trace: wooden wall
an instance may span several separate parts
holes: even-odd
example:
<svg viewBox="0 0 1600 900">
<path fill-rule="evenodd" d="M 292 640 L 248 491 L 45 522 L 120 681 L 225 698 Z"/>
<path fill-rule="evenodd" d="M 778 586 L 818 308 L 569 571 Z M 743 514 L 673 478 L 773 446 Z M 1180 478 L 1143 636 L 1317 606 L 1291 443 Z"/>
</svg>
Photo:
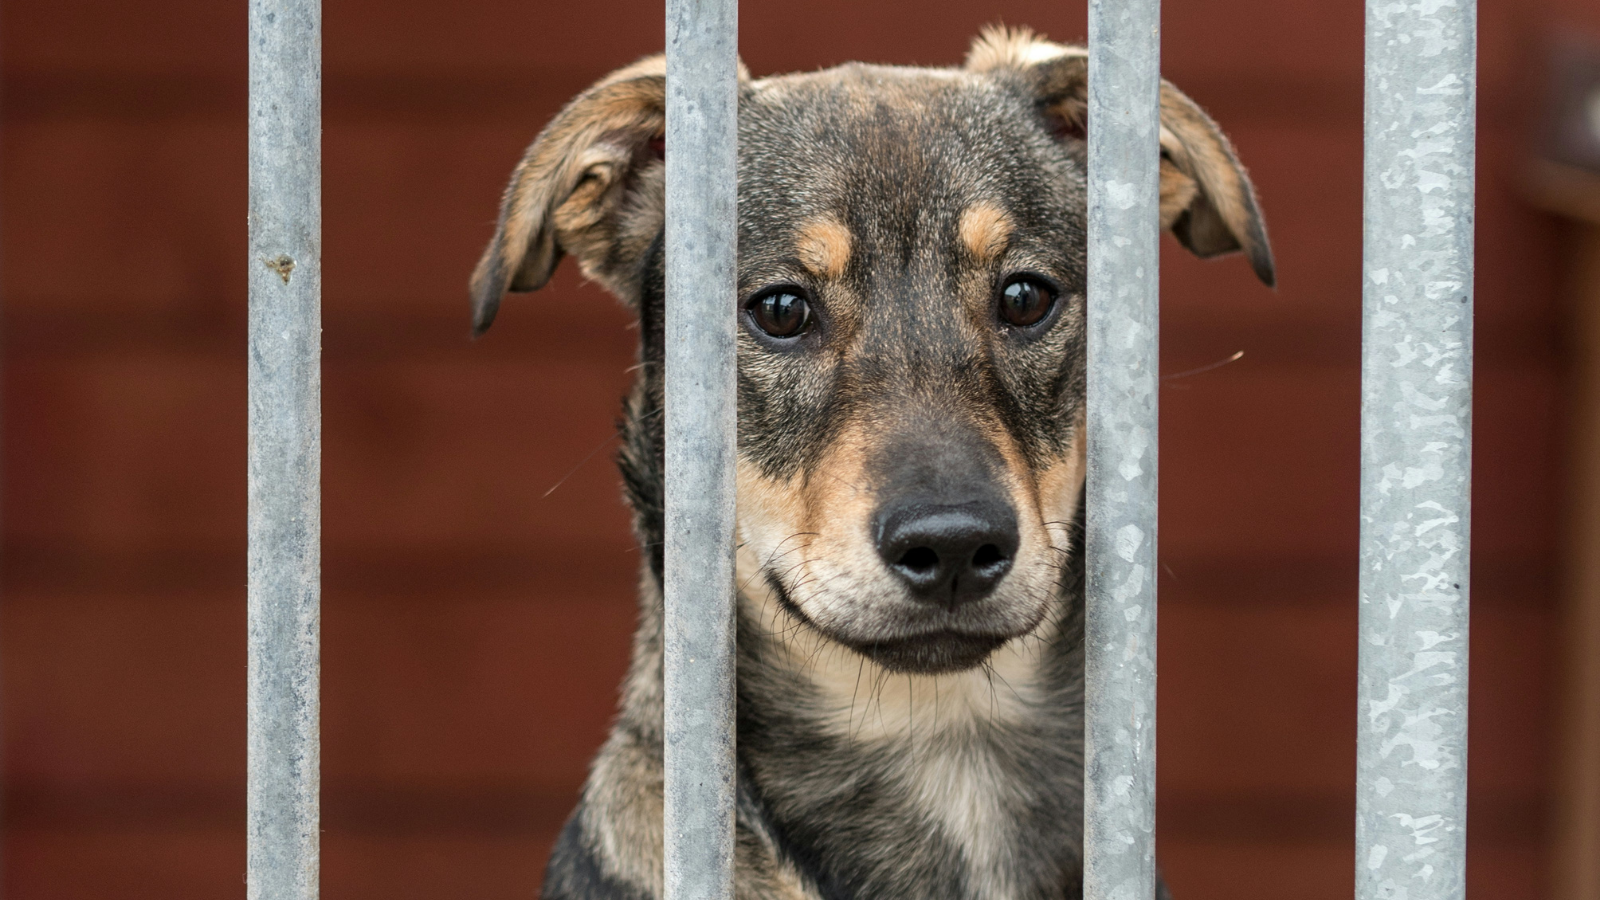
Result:
<svg viewBox="0 0 1600 900">
<path fill-rule="evenodd" d="M 617 305 L 565 267 L 547 292 L 510 301 L 487 339 L 468 343 L 464 281 L 492 226 L 499 190 L 522 148 L 563 101 L 604 72 L 660 47 L 661 14 L 655 1 L 333 0 L 325 6 L 325 316 L 324 897 L 528 897 L 606 725 L 626 658 L 637 560 L 608 457 L 634 336 Z M 10 899 L 242 896 L 244 723 L 244 3 L 239 0 L 4 0 L 0 136 L 3 298 L 3 544 L 0 669 L 4 748 L 4 889 Z M 1278 255 L 1282 288 L 1268 293 L 1238 260 L 1199 264 L 1172 246 L 1164 262 L 1164 370 L 1177 373 L 1246 351 L 1240 362 L 1164 385 L 1160 855 L 1179 900 L 1349 897 L 1352 880 L 1362 34 L 1360 3 L 1233 0 L 1166 4 L 1165 71 L 1218 117 L 1256 177 Z M 1535 111 L 1541 41 L 1556 26 L 1600 31 L 1600 8 L 1587 0 L 1483 0 L 1470 861 L 1474 897 L 1538 897 L 1543 889 L 1553 710 L 1562 347 L 1556 297 L 1558 228 L 1516 200 L 1515 180 Z M 1082 2 L 750 2 L 741 13 L 744 60 L 759 74 L 852 60 L 953 64 L 979 25 L 998 20 L 1080 38 Z"/>
</svg>

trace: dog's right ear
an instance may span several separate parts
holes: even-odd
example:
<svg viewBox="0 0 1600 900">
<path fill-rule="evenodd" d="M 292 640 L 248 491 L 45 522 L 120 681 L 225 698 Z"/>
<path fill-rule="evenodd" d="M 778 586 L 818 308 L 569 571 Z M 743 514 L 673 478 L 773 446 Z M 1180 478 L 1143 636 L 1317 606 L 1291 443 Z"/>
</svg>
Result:
<svg viewBox="0 0 1600 900">
<path fill-rule="evenodd" d="M 1242 250 L 1260 280 L 1271 287 L 1276 282 L 1273 258 L 1254 190 L 1229 141 L 1200 107 L 1165 79 L 1160 87 L 1160 221 L 1182 244 L 1202 259 Z M 1026 29 L 988 28 L 975 40 L 964 67 L 974 73 L 1008 73 L 1023 79 L 1058 138 L 1081 146 L 1087 130 L 1088 53 L 1084 47 L 1054 44 Z"/>
<path fill-rule="evenodd" d="M 627 296 L 628 265 L 649 243 L 626 239 L 651 229 L 651 223 L 623 222 L 624 218 L 654 217 L 658 228 L 662 205 L 662 167 L 665 112 L 665 65 L 659 54 L 612 73 L 572 100 L 533 142 L 516 168 L 503 198 L 498 226 L 471 279 L 474 336 L 482 334 L 492 323 L 506 291 L 531 292 L 547 283 L 564 252 L 576 256 L 585 273 L 620 295 Z"/>
</svg>

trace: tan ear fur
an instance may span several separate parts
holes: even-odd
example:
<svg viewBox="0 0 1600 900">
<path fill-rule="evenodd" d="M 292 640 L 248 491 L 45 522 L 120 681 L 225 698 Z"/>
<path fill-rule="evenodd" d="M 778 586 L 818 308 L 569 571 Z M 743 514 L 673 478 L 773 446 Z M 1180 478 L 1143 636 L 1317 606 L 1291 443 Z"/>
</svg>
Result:
<svg viewBox="0 0 1600 900">
<path fill-rule="evenodd" d="M 1274 262 L 1252 185 L 1226 137 L 1198 106 L 1169 82 L 1161 82 L 1161 121 L 1160 208 L 1161 224 L 1195 254 L 1205 258 L 1243 249 L 1258 277 L 1269 286 L 1275 283 Z M 1014 72 L 1031 78 L 1042 108 L 1064 139 L 1081 140 L 1087 126 L 1088 57 L 1085 48 L 1051 43 L 1027 29 L 986 28 L 973 43 L 964 67 L 974 73 Z"/>
<path fill-rule="evenodd" d="M 663 57 L 654 55 L 611 74 L 572 100 L 533 142 L 514 171 L 503 199 L 496 232 L 476 267 L 470 283 L 474 336 L 482 333 L 492 324 L 505 291 L 534 291 L 546 284 L 564 252 L 573 252 L 590 275 L 604 281 L 604 259 L 618 227 L 617 213 L 625 201 L 622 187 L 636 168 L 658 164 L 649 147 L 664 131 L 665 77 Z"/>
<path fill-rule="evenodd" d="M 1255 192 L 1228 139 L 1205 112 L 1169 82 L 1161 82 L 1161 127 L 1163 207 L 1167 207 L 1168 167 L 1176 168 L 1178 176 L 1191 180 L 1196 189 L 1190 202 L 1169 222 L 1163 209 L 1163 222 L 1184 245 L 1203 259 L 1242 249 L 1259 279 L 1270 287 L 1276 283 L 1274 263 Z"/>
<path fill-rule="evenodd" d="M 1088 54 L 1084 47 L 1052 43 L 1029 29 L 988 26 L 981 31 L 969 50 L 964 67 L 967 71 L 980 74 L 1010 72 L 1022 74 L 1033 79 L 1033 88 L 1045 113 L 1054 120 L 1061 137 L 1082 138 L 1087 116 Z"/>
</svg>

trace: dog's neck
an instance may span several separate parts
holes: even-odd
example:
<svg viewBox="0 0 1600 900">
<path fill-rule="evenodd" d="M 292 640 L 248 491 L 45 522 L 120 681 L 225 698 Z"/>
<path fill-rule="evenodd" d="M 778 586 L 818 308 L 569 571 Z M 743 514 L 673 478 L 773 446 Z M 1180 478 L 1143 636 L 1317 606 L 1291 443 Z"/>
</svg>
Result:
<svg viewBox="0 0 1600 900">
<path fill-rule="evenodd" d="M 1055 612 L 1032 633 L 1006 644 L 979 668 L 939 675 L 893 673 L 816 631 L 789 612 L 761 585 L 741 580 L 739 652 L 740 758 L 782 851 L 828 897 L 983 898 L 987 900 L 1061 896 L 1078 876 L 1081 703 L 1081 627 L 1073 590 L 1064 592 Z"/>
</svg>

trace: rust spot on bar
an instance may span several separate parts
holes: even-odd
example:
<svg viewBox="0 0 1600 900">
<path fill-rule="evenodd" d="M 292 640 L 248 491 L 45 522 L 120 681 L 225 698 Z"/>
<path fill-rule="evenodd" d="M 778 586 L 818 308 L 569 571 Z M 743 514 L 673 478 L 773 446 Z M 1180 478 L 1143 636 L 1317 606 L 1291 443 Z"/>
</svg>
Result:
<svg viewBox="0 0 1600 900">
<path fill-rule="evenodd" d="M 291 273 L 295 267 L 295 261 L 287 255 L 280 255 L 276 257 L 263 259 L 264 265 L 278 273 L 284 284 L 289 284 Z"/>
</svg>

